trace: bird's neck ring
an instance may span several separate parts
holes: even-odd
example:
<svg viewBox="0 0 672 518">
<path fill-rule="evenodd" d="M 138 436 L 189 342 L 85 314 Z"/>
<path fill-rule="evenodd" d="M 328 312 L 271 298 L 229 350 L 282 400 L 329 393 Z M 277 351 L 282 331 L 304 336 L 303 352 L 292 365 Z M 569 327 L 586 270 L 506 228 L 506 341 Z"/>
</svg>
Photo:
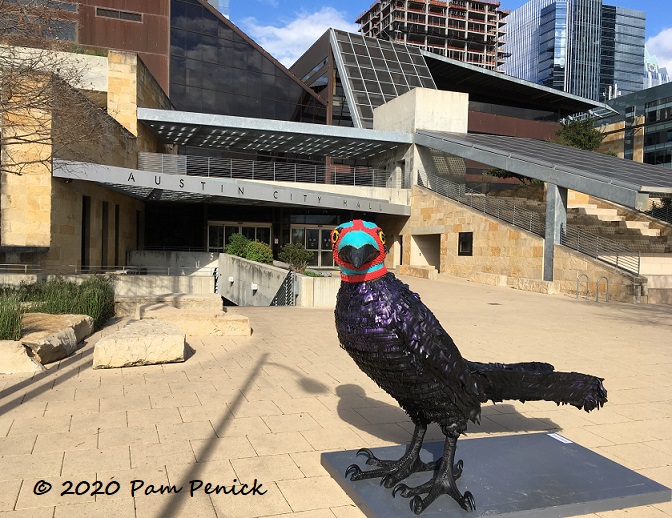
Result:
<svg viewBox="0 0 672 518">
<path fill-rule="evenodd" d="M 387 273 L 386 266 L 382 263 L 362 272 L 355 270 L 341 268 L 341 280 L 344 282 L 355 283 L 374 280 L 381 277 Z"/>
</svg>

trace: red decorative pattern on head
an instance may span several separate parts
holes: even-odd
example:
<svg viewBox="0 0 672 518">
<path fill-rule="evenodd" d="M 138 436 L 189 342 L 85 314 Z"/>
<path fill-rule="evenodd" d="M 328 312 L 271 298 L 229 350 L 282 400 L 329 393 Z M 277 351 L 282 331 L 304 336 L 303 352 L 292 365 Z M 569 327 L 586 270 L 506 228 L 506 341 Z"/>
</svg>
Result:
<svg viewBox="0 0 672 518">
<path fill-rule="evenodd" d="M 367 272 L 363 274 L 346 274 L 341 271 L 341 280 L 344 282 L 351 282 L 351 283 L 368 281 L 376 279 L 386 274 L 387 270 L 384 264 L 381 268 L 371 272 Z"/>
</svg>

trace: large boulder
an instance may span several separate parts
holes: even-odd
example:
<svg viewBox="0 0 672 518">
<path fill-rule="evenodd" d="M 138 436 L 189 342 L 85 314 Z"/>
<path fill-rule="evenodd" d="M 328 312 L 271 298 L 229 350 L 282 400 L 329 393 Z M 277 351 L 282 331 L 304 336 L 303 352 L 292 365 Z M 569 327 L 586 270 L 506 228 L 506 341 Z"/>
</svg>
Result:
<svg viewBox="0 0 672 518">
<path fill-rule="evenodd" d="M 34 358 L 31 353 L 20 341 L 4 340 L 0 340 L 0 374 L 31 373 L 29 374 L 45 371 L 45 367 Z"/>
<path fill-rule="evenodd" d="M 185 335 L 179 328 L 168 322 L 150 319 L 150 320 L 131 321 L 122 329 L 100 339 L 94 347 L 93 368 L 114 368 L 177 362 L 185 361 L 186 350 Z"/>
<path fill-rule="evenodd" d="M 94 324 L 92 317 L 85 315 L 56 315 L 40 313 L 25 313 L 22 320 L 22 333 L 21 342 L 32 350 L 35 357 L 40 363 L 45 364 L 60 360 L 68 356 L 78 349 L 78 344 L 93 332 Z"/>
</svg>

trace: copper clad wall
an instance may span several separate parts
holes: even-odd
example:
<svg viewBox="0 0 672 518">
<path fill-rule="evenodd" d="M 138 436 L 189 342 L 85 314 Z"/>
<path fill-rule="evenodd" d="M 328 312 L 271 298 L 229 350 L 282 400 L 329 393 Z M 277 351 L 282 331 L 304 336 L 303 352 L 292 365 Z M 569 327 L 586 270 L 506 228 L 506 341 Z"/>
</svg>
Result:
<svg viewBox="0 0 672 518">
<path fill-rule="evenodd" d="M 555 140 L 557 131 L 561 128 L 561 123 L 522 119 L 500 115 L 469 110 L 468 132 L 473 133 L 482 133 L 532 138 L 542 140 Z"/>
<path fill-rule="evenodd" d="M 80 44 L 132 51 L 136 51 L 166 93 L 169 93 L 169 57 L 170 5 L 168 0 L 82 0 L 79 6 L 79 20 L 78 39 Z M 143 14 L 141 22 L 96 16 L 97 7 Z"/>
</svg>

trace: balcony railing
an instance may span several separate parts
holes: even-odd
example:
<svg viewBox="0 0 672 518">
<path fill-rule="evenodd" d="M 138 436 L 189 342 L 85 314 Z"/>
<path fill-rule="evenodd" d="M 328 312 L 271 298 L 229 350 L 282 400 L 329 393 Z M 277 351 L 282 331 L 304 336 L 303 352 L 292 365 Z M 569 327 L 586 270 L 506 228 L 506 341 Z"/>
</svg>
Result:
<svg viewBox="0 0 672 518">
<path fill-rule="evenodd" d="M 385 171 L 364 167 L 354 167 L 337 164 L 326 166 L 325 165 L 231 159 L 225 159 L 186 155 L 160 154 L 141 152 L 138 158 L 138 169 L 159 173 L 250 180 L 272 181 L 376 187 L 402 188 L 401 179 L 395 175 Z"/>
</svg>

